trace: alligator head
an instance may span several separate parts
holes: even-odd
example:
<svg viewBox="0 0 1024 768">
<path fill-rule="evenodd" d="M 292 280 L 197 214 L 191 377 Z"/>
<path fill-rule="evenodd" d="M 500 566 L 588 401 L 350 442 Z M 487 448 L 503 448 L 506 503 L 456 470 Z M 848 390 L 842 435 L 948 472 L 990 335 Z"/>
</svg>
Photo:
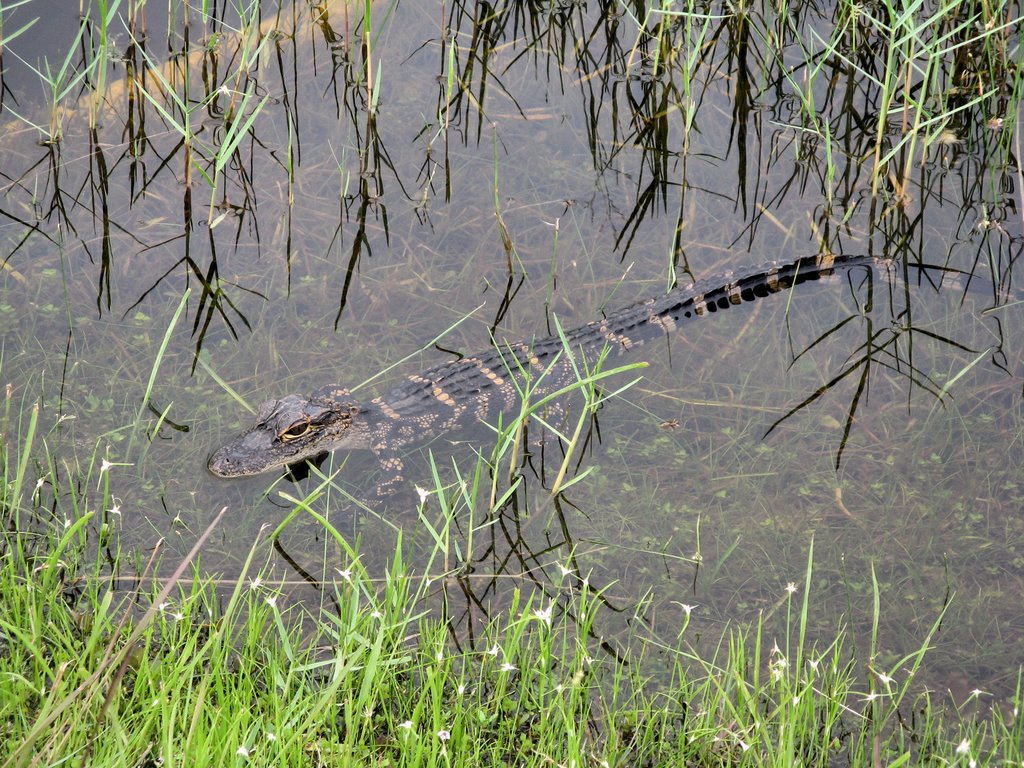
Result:
<svg viewBox="0 0 1024 768">
<path fill-rule="evenodd" d="M 209 458 L 208 467 L 213 474 L 223 477 L 249 476 L 285 467 L 336 449 L 369 448 L 369 432 L 357 419 L 364 407 L 352 400 L 348 391 L 338 387 L 331 386 L 322 388 L 309 396 L 289 395 L 279 400 L 268 400 L 261 405 L 253 426 L 236 438 L 214 452 Z"/>
</svg>

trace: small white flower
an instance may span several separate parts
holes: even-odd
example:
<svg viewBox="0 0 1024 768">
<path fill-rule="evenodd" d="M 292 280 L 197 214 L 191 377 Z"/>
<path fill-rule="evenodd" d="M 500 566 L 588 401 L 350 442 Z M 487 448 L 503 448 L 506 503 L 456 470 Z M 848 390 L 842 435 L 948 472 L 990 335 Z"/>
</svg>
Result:
<svg viewBox="0 0 1024 768">
<path fill-rule="evenodd" d="M 101 463 L 100 473 L 102 474 L 107 472 L 111 468 L 115 465 L 104 458 Z"/>
<path fill-rule="evenodd" d="M 791 595 L 797 592 L 798 588 L 795 582 L 788 582 L 786 588 L 786 592 Z"/>
<path fill-rule="evenodd" d="M 500 671 L 505 672 L 510 672 L 516 670 L 516 666 L 508 662 L 504 662 L 500 668 Z"/>
<path fill-rule="evenodd" d="M 243 757 L 249 757 L 249 750 L 244 746 L 240 746 L 236 751 L 236 755 Z"/>
<path fill-rule="evenodd" d="M 338 573 L 346 582 L 351 583 L 352 577 L 352 569 L 345 569 L 343 570 L 339 570 Z"/>
<path fill-rule="evenodd" d="M 412 729 L 413 725 L 412 720 L 407 720 L 399 724 L 399 727 L 408 731 Z"/>
<path fill-rule="evenodd" d="M 682 609 L 687 616 L 690 616 L 692 612 L 696 606 L 687 604 L 681 604 Z"/>
<path fill-rule="evenodd" d="M 783 679 L 788 665 L 787 659 L 780 657 L 770 664 L 771 677 L 777 682 Z"/>
<path fill-rule="evenodd" d="M 956 754 L 961 755 L 969 754 L 970 750 L 970 744 L 968 740 L 964 738 L 959 744 L 956 749 Z"/>
<path fill-rule="evenodd" d="M 499 646 L 495 643 L 486 653 L 494 657 L 496 657 L 500 654 L 501 650 Z"/>
<path fill-rule="evenodd" d="M 430 493 L 425 489 L 419 486 L 415 486 L 415 490 L 419 498 L 419 502 L 421 506 L 426 502 L 429 497 Z"/>
<path fill-rule="evenodd" d="M 550 627 L 552 622 L 552 610 L 553 606 L 548 606 L 548 608 L 535 610 L 533 613 L 534 617 L 538 619 Z"/>
<path fill-rule="evenodd" d="M 275 608 L 277 603 L 277 597 L 273 595 L 265 597 L 265 601 L 268 606 Z"/>
<path fill-rule="evenodd" d="M 460 696 L 464 695 L 465 691 L 465 685 L 460 683 L 457 687 L 457 694 Z"/>
<path fill-rule="evenodd" d="M 442 729 L 437 732 L 437 737 L 440 741 L 445 742 L 449 740 L 451 736 L 450 732 L 446 729 Z"/>
<path fill-rule="evenodd" d="M 276 734 L 273 732 L 267 732 L 266 737 L 267 740 L 273 742 L 277 740 Z"/>
<path fill-rule="evenodd" d="M 570 575 L 574 572 L 569 568 L 564 565 L 560 564 L 559 563 L 558 567 L 563 577 Z"/>
<path fill-rule="evenodd" d="M 250 590 L 255 590 L 261 587 L 262 583 L 262 578 L 258 576 L 251 580 L 249 586 Z"/>
</svg>

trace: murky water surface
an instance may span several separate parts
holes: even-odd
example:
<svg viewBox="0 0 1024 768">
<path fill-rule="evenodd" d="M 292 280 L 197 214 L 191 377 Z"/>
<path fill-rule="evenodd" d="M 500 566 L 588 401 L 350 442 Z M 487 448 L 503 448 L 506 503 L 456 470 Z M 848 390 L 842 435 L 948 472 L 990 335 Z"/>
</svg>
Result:
<svg viewBox="0 0 1024 768">
<path fill-rule="evenodd" d="M 312 491 L 271 476 L 225 482 L 206 473 L 207 453 L 251 421 L 228 387 L 250 403 L 335 383 L 353 387 L 388 369 L 357 394 L 369 398 L 422 368 L 487 348 L 492 339 L 542 336 L 589 320 L 680 282 L 745 265 L 827 250 L 941 264 L 975 274 L 973 291 L 887 284 L 862 272 L 721 313 L 643 351 L 642 379 L 603 407 L 570 476 L 590 472 L 553 503 L 546 493 L 563 455 L 549 438 L 522 468 L 524 483 L 510 504 L 490 513 L 484 499 L 458 518 L 460 553 L 474 561 L 463 579 L 448 586 L 456 633 L 471 635 L 515 587 L 557 595 L 563 566 L 605 589 L 604 638 L 617 649 L 674 640 L 685 606 L 696 606 L 691 623 L 712 646 L 725 630 L 767 616 L 774 632 L 791 583 L 800 588 L 813 541 L 812 620 L 820 638 L 847 626 L 863 651 L 871 625 L 873 577 L 881 594 L 880 669 L 918 648 L 947 605 L 928 663 L 927 684 L 963 699 L 972 689 L 1007 691 L 1015 682 L 1024 644 L 1023 307 L 1010 289 L 1021 247 L 1019 170 L 998 123 L 999 94 L 968 107 L 926 141 L 901 144 L 908 116 L 893 107 L 882 131 L 888 162 L 877 157 L 878 89 L 836 57 L 815 78 L 799 52 L 837 24 L 832 7 L 804 5 L 781 19 L 758 7 L 738 16 L 730 3 L 698 6 L 699 16 L 651 17 L 641 34 L 642 9 L 610 4 L 467 6 L 405 0 L 373 6 L 372 33 L 364 35 L 361 10 L 334 4 L 313 24 L 305 11 L 264 3 L 261 28 L 187 14 L 192 53 L 183 53 L 186 20 L 178 5 L 167 36 L 156 19 L 112 19 L 104 99 L 72 79 L 100 38 L 74 42 L 78 24 L 62 3 L 27 3 L 5 20 L 5 32 L 39 15 L 46 19 L 7 46 L 0 119 L 2 372 L 18 408 L 42 401 L 42 433 L 61 458 L 57 471 L 97 487 L 100 458 L 107 458 L 122 553 L 145 553 L 163 538 L 166 558 L 185 553 L 222 505 L 231 511 L 203 554 L 202 569 L 231 577 L 266 523 L 277 525 L 293 507 L 279 496 Z M 407 456 L 405 488 L 376 514 L 360 513 L 335 489 L 315 501 L 381 577 L 401 527 L 413 561 L 432 544 L 420 520 L 413 486 L 432 487 L 428 449 L 450 483 L 494 443 L 484 429 L 443 436 Z M 266 554 L 278 579 L 333 578 L 346 562 L 313 519 L 299 515 Z M 379 479 L 371 454 L 332 457 L 340 488 L 362 499 Z M 28 67 L 57 69 L 73 46 L 59 107 Z M 768 35 L 786 41 L 781 61 L 760 42 Z M 184 93 L 181 104 L 163 94 L 165 80 Z M 430 499 L 421 514 L 437 522 L 438 504 Z M 867 68 L 871 45 L 857 48 Z"/>
</svg>

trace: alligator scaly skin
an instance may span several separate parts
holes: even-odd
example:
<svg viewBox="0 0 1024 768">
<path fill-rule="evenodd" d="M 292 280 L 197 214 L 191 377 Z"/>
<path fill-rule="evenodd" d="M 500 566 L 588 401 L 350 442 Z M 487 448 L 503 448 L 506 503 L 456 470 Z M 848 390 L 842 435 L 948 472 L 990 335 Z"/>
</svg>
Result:
<svg viewBox="0 0 1024 768">
<path fill-rule="evenodd" d="M 366 402 L 354 399 L 342 386 L 326 386 L 308 396 L 292 395 L 262 403 L 253 427 L 212 454 L 208 464 L 211 473 L 223 477 L 249 476 L 288 466 L 339 449 L 370 449 L 379 457 L 384 476 L 376 495 L 386 496 L 402 478 L 403 464 L 398 452 L 404 446 L 421 442 L 477 420 L 493 423 L 499 415 L 520 412 L 522 392 L 529 386 L 533 402 L 578 380 L 559 335 L 539 340 L 503 343 L 477 355 L 435 366 L 412 376 L 385 395 Z M 891 280 L 896 263 L 871 257 L 818 255 L 722 273 L 611 313 L 606 318 L 563 332 L 580 366 L 592 366 L 603 352 L 610 357 L 626 353 L 649 341 L 671 333 L 687 322 L 858 266 L 880 271 Z"/>
</svg>

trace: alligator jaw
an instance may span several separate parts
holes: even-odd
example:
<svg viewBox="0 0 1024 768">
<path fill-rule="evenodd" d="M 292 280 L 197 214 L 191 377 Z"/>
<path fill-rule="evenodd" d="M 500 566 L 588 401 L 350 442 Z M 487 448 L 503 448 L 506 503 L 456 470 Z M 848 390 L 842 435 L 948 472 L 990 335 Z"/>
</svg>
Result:
<svg viewBox="0 0 1024 768">
<path fill-rule="evenodd" d="M 259 474 L 300 461 L 300 457 L 290 458 L 270 459 L 272 443 L 271 436 L 255 429 L 242 435 L 217 450 L 208 458 L 208 470 L 216 476 L 227 478 Z"/>
</svg>

